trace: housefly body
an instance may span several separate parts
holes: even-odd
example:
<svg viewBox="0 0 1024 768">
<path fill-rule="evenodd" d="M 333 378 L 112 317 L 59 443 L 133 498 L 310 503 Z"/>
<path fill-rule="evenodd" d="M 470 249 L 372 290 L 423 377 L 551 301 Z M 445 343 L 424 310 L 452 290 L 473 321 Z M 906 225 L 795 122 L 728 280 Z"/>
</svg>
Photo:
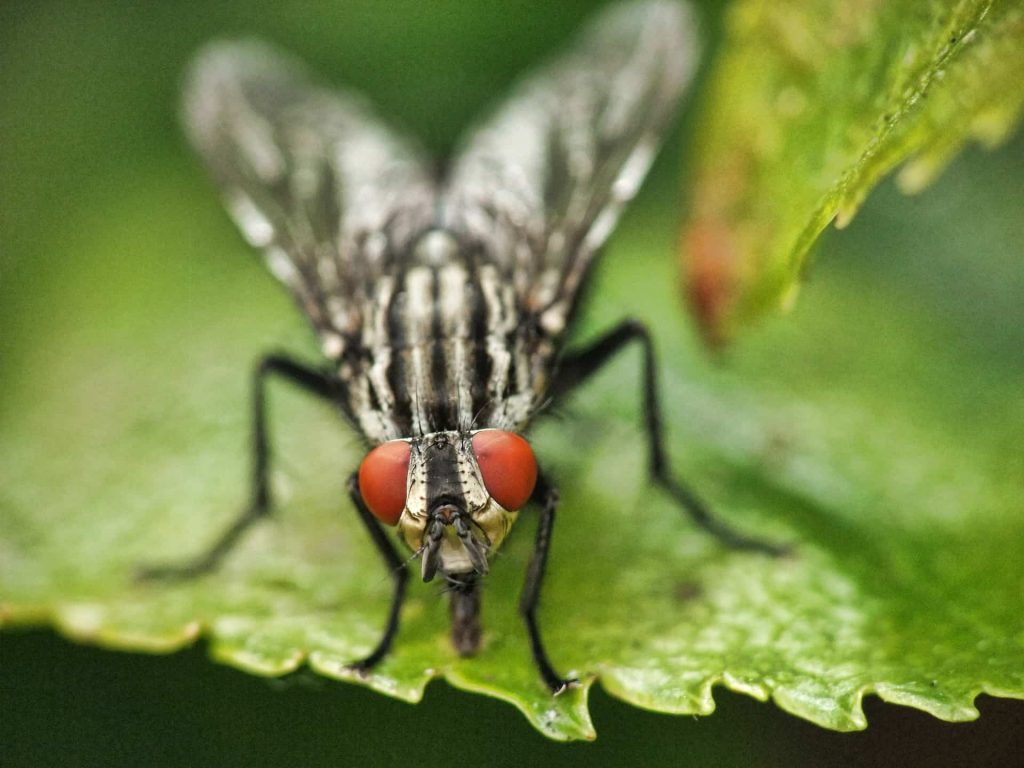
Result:
<svg viewBox="0 0 1024 768">
<path fill-rule="evenodd" d="M 412 143 L 383 125 L 358 95 L 322 87 L 293 59 L 257 41 L 218 42 L 201 51 L 188 77 L 183 114 L 189 137 L 222 191 L 228 209 L 248 241 L 261 252 L 270 271 L 287 287 L 319 336 L 325 362 L 314 367 L 281 353 L 264 356 L 254 373 L 253 496 L 244 512 L 203 555 L 181 564 L 147 569 L 145 576 L 169 578 L 199 575 L 216 567 L 247 527 L 270 512 L 269 449 L 264 405 L 266 381 L 276 376 L 332 403 L 366 442 L 367 454 L 347 484 L 352 503 L 394 580 L 390 612 L 378 645 L 352 668 L 368 671 L 387 655 L 398 627 L 409 571 L 387 528 L 392 526 L 417 558 L 423 580 L 444 579 L 451 597 L 453 645 L 461 655 L 472 655 L 480 646 L 480 589 L 490 561 L 525 506 L 539 507 L 538 529 L 520 603 L 535 661 L 544 683 L 557 694 L 574 681 L 557 673 L 544 648 L 536 615 L 559 497 L 523 434 L 543 404 L 556 403 L 632 341 L 644 349 L 644 412 L 652 479 L 704 528 L 734 546 L 773 551 L 773 546 L 738 534 L 711 516 L 695 494 L 671 475 L 663 446 L 651 339 L 644 325 L 627 320 L 581 350 L 563 346 L 585 277 L 616 219 L 644 177 L 696 63 L 695 29 L 683 5 L 658 1 L 621 3 L 598 16 L 567 51 L 522 82 L 499 108 L 470 133 L 440 178 Z"/>
</svg>

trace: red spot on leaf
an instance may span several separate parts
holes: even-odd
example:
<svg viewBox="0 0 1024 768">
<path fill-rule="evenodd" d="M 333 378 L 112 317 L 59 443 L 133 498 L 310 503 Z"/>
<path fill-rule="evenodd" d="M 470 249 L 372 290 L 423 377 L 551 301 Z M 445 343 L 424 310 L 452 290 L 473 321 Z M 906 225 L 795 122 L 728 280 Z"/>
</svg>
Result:
<svg viewBox="0 0 1024 768">
<path fill-rule="evenodd" d="M 728 318 L 736 297 L 737 280 L 738 248 L 731 231 L 725 226 L 713 219 L 694 222 L 684 234 L 683 257 L 687 275 L 687 291 L 690 304 L 706 341 L 713 346 L 720 346 L 727 341 Z"/>
</svg>

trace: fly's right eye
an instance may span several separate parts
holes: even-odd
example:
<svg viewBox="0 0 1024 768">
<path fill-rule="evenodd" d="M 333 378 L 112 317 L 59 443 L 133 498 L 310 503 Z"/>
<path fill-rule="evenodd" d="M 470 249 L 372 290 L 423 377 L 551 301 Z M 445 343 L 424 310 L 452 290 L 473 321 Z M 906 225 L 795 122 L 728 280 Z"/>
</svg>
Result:
<svg viewBox="0 0 1024 768">
<path fill-rule="evenodd" d="M 471 440 L 485 487 L 492 498 L 506 510 L 513 511 L 521 509 L 530 498 L 536 485 L 538 472 L 535 458 L 529 443 L 517 434 L 496 429 L 485 429 L 475 434 Z"/>
<path fill-rule="evenodd" d="M 358 482 L 360 493 L 371 513 L 383 523 L 393 526 L 397 523 L 405 507 L 410 456 L 410 444 L 403 440 L 394 440 L 379 445 L 369 452 L 361 463 L 358 474 Z"/>
</svg>

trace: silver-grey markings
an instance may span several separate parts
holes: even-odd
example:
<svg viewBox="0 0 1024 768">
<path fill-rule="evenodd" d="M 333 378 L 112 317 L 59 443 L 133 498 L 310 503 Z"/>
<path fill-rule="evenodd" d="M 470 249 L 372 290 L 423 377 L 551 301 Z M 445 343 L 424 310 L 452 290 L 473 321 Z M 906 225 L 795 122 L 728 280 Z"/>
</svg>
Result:
<svg viewBox="0 0 1024 768">
<path fill-rule="evenodd" d="M 396 631 L 407 578 L 406 566 L 380 522 L 395 526 L 421 560 L 425 580 L 441 572 L 452 595 L 453 639 L 458 652 L 469 655 L 479 648 L 479 580 L 522 506 L 532 499 L 542 507 L 537 539 L 521 604 L 532 651 L 544 682 L 557 693 L 573 682 L 555 673 L 543 648 L 535 617 L 558 498 L 554 488 L 538 470 L 531 448 L 520 435 L 544 402 L 564 396 L 631 340 L 645 349 L 645 409 L 652 477 L 702 526 L 737 546 L 771 548 L 733 532 L 711 517 L 694 494 L 668 474 L 657 407 L 652 346 L 644 326 L 629 320 L 583 350 L 567 353 L 561 346 L 589 266 L 644 177 L 695 65 L 694 27 L 684 7 L 672 2 L 626 2 L 603 13 L 584 31 L 573 48 L 524 81 L 494 114 L 471 132 L 442 177 L 436 179 L 414 144 L 385 127 L 358 95 L 320 86 L 297 61 L 258 41 L 215 43 L 200 53 L 187 82 L 184 109 L 188 134 L 224 193 L 226 205 L 250 243 L 263 251 L 269 270 L 289 288 L 316 330 L 329 365 L 319 371 L 280 354 L 262 359 L 255 378 L 253 500 L 239 520 L 202 556 L 183 566 L 149 569 L 150 576 L 194 575 L 213 569 L 249 524 L 271 509 L 263 384 L 272 373 L 335 403 L 366 440 L 370 451 L 348 485 L 355 507 L 396 582 L 388 622 L 380 644 L 352 668 L 364 673 L 385 657 Z"/>
</svg>

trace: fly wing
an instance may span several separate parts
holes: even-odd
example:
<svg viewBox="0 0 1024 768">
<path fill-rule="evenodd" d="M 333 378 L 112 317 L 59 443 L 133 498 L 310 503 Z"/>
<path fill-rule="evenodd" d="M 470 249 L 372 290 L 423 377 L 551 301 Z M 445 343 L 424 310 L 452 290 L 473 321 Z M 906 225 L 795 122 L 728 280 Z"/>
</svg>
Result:
<svg viewBox="0 0 1024 768">
<path fill-rule="evenodd" d="M 435 188 L 416 151 L 379 122 L 357 95 L 326 89 L 316 84 L 297 61 L 260 42 L 245 41 L 213 43 L 199 54 L 189 76 L 184 95 L 184 120 L 189 137 L 222 189 L 228 209 L 248 241 L 263 251 L 269 270 L 289 288 L 321 336 L 325 350 L 331 356 L 341 356 L 347 342 L 358 338 L 376 277 L 385 272 L 434 215 Z"/>
<path fill-rule="evenodd" d="M 523 83 L 492 117 L 471 134 L 454 165 L 444 199 L 445 223 L 472 243 L 513 284 L 522 306 L 540 321 L 541 328 L 554 337 L 562 331 L 575 304 L 580 285 L 595 254 L 611 232 L 624 204 L 635 194 L 648 169 L 682 93 L 691 78 L 696 60 L 694 25 L 684 7 L 671 2 L 631 2 L 614 6 L 586 27 L 574 46 Z"/>
</svg>

